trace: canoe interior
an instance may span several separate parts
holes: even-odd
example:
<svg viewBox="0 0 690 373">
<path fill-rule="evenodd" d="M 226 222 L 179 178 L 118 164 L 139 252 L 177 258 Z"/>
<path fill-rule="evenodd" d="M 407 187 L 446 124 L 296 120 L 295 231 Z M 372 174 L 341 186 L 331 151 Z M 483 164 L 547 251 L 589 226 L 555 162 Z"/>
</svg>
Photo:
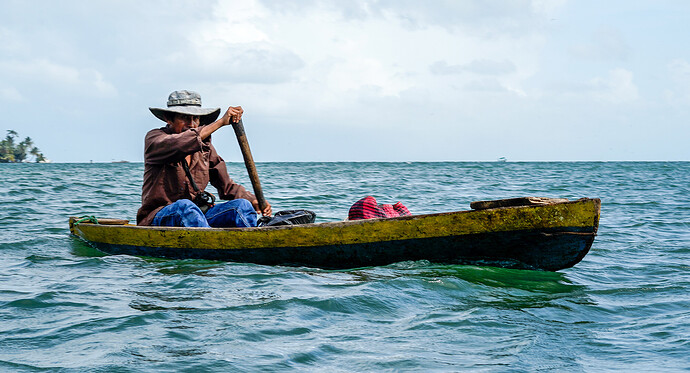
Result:
<svg viewBox="0 0 690 373">
<path fill-rule="evenodd" d="M 583 199 L 576 201 L 530 206 L 504 207 L 491 209 L 347 222 L 311 224 L 297 226 L 262 228 L 215 228 L 139 227 L 127 224 L 96 224 L 84 222 L 71 225 L 71 232 L 106 253 L 181 259 L 191 258 L 254 263 L 270 265 L 291 265 L 335 269 L 341 269 L 385 265 L 401 261 L 427 260 L 436 263 L 486 265 L 502 267 L 554 271 L 571 267 L 581 261 L 592 245 L 598 228 L 600 201 L 596 199 Z"/>
</svg>

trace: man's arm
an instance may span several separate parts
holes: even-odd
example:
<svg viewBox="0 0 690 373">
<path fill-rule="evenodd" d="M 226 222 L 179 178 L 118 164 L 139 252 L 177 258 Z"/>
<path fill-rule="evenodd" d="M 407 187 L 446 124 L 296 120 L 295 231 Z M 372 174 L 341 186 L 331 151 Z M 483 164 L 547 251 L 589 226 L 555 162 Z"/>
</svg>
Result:
<svg viewBox="0 0 690 373">
<path fill-rule="evenodd" d="M 241 105 L 236 107 L 229 107 L 223 116 L 214 122 L 210 124 L 200 127 L 200 136 L 202 140 L 206 139 L 213 133 L 222 127 L 234 123 L 238 123 L 242 116 L 243 112 Z"/>
<path fill-rule="evenodd" d="M 186 155 L 194 153 L 203 149 L 204 145 L 203 140 L 207 139 L 211 134 L 222 127 L 239 121 L 243 113 L 243 109 L 239 106 L 237 107 L 229 107 L 221 118 L 210 124 L 197 128 L 193 128 L 178 134 L 166 132 L 162 129 L 156 129 L 151 131 L 146 135 L 145 142 L 145 162 L 152 164 L 164 164 L 177 162 L 183 159 Z"/>
<path fill-rule="evenodd" d="M 177 162 L 181 160 L 188 154 L 194 153 L 201 150 L 205 146 L 202 141 L 198 133 L 198 130 L 194 129 L 177 134 L 172 134 L 167 132 L 163 129 L 155 129 L 148 132 L 145 138 L 145 162 L 151 164 L 165 164 Z"/>
</svg>

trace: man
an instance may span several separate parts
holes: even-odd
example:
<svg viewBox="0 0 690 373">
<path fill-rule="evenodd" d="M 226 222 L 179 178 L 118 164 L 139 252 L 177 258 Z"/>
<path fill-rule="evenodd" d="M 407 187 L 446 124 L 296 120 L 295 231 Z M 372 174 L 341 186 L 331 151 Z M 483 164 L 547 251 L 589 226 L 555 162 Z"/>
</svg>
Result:
<svg viewBox="0 0 690 373">
<path fill-rule="evenodd" d="M 220 113 L 220 108 L 201 108 L 201 96 L 195 92 L 183 90 L 171 93 L 168 99 L 167 108 L 148 108 L 156 117 L 167 123 L 165 127 L 154 129 L 148 132 L 145 138 L 145 166 L 142 193 L 142 205 L 137 214 L 137 225 L 201 227 L 251 227 L 257 225 L 257 212 L 267 217 L 272 214 L 270 203 L 262 212 L 255 196 L 229 177 L 225 163 L 211 143 L 211 134 L 223 127 L 240 121 L 244 110 L 240 106 L 229 107 L 222 117 L 216 121 Z M 230 201 L 213 205 L 204 212 L 193 202 L 194 198 L 203 191 L 209 182 L 218 190 L 219 198 Z M 185 167 L 190 171 L 188 176 Z"/>
</svg>

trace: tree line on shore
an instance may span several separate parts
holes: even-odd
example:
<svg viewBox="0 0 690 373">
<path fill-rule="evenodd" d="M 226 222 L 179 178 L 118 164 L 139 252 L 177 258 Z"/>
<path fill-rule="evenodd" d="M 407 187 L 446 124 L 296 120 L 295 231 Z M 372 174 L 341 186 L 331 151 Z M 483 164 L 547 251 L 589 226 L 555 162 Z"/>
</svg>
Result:
<svg viewBox="0 0 690 373">
<path fill-rule="evenodd" d="M 8 130 L 6 138 L 0 142 L 0 163 L 16 163 L 28 161 L 29 156 L 33 156 L 35 162 L 46 162 L 46 159 L 39 149 L 34 145 L 32 140 L 30 137 L 26 137 L 23 141 L 18 141 L 18 133 L 13 130 Z"/>
</svg>

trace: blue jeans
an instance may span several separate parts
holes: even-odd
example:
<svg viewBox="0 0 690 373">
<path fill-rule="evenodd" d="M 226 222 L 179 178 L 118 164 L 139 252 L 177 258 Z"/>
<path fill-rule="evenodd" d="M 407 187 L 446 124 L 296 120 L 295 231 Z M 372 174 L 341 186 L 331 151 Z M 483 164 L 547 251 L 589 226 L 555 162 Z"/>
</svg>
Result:
<svg viewBox="0 0 690 373">
<path fill-rule="evenodd" d="M 192 201 L 185 199 L 181 199 L 161 209 L 155 216 L 152 225 L 157 226 L 209 227 L 257 227 L 257 214 L 252 205 L 247 199 L 238 199 L 218 204 L 208 209 L 205 215 Z"/>
</svg>

